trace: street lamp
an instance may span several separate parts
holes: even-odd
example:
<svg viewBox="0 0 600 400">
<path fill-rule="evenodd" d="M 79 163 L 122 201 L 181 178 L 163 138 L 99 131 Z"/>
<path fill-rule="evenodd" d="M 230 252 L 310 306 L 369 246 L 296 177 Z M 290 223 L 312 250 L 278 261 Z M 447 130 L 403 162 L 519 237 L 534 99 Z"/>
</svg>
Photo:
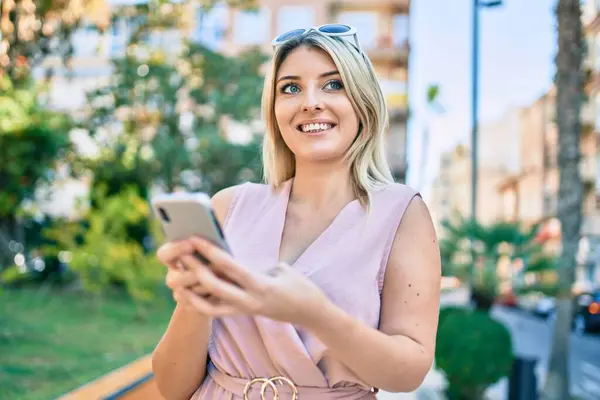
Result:
<svg viewBox="0 0 600 400">
<path fill-rule="evenodd" d="M 472 102 L 471 106 L 472 116 L 472 134 L 471 138 L 472 154 L 471 160 L 472 162 L 472 181 L 471 218 L 476 221 L 478 170 L 477 172 L 478 161 L 478 128 L 479 82 L 479 12 L 480 8 L 485 8 L 489 9 L 503 5 L 503 0 L 491 0 L 487 1 L 479 0 L 473 0 L 472 15 Z"/>
</svg>

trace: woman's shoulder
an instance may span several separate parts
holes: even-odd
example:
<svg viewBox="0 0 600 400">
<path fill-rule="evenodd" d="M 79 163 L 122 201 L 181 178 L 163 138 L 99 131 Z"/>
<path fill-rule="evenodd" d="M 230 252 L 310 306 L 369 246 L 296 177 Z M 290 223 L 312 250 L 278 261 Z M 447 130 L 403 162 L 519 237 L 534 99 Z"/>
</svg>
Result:
<svg viewBox="0 0 600 400">
<path fill-rule="evenodd" d="M 244 192 L 249 192 L 255 194 L 266 193 L 271 189 L 268 185 L 260 183 L 246 182 L 244 183 L 228 187 L 221 190 L 212 196 L 212 205 L 218 220 L 223 225 L 230 210 Z"/>
<path fill-rule="evenodd" d="M 371 191 L 371 195 L 375 198 L 395 200 L 404 201 L 402 200 L 408 201 L 412 200 L 416 196 L 420 196 L 419 192 L 411 186 L 401 183 L 393 182 L 395 183 L 388 183 L 377 188 Z"/>
</svg>

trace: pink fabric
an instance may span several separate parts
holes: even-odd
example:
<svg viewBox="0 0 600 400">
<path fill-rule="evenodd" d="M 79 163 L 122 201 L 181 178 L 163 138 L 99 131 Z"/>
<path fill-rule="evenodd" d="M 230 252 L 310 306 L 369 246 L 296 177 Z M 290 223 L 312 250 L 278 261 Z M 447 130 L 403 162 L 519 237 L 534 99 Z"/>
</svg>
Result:
<svg viewBox="0 0 600 400">
<path fill-rule="evenodd" d="M 300 399 L 328 400 L 345 399 L 375 399 L 374 391 L 341 363 L 329 356 L 326 347 L 311 334 L 298 327 L 261 317 L 234 316 L 215 319 L 209 346 L 209 374 L 191 399 L 241 399 L 245 382 L 256 377 L 284 376 L 293 381 L 298 388 Z M 372 194 L 372 209 L 368 214 L 357 200 L 348 204 L 332 223 L 292 265 L 321 287 L 334 303 L 369 326 L 379 328 L 380 298 L 387 259 L 396 230 L 409 203 L 417 193 L 406 185 L 392 184 Z M 249 268 L 258 272 L 266 270 L 278 262 L 279 246 L 292 184 L 292 179 L 283 184 L 280 190 L 274 191 L 266 185 L 247 183 L 239 188 L 231 205 L 224 226 L 224 232 L 235 258 Z M 260 399 L 260 388 L 257 384 L 250 393 L 250 399 Z M 291 398 L 284 384 L 280 399 Z"/>
</svg>

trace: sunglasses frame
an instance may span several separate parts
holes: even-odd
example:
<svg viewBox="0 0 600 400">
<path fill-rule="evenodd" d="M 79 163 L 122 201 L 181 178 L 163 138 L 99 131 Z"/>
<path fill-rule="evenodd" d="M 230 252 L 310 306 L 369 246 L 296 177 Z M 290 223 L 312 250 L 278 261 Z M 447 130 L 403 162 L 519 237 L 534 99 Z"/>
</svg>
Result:
<svg viewBox="0 0 600 400">
<path fill-rule="evenodd" d="M 288 31 L 278 35 L 272 40 L 271 44 L 275 47 L 279 46 L 288 41 L 299 36 L 304 35 L 312 31 L 316 31 L 321 34 L 331 37 L 335 37 L 352 36 L 354 40 L 354 47 L 358 50 L 360 54 L 364 56 L 364 54 L 358 39 L 357 30 L 354 26 L 343 24 L 336 23 L 334 24 L 325 24 L 317 27 L 305 28 L 299 28 Z M 343 26 L 349 28 L 348 32 L 331 33 L 322 31 L 321 29 L 330 26 Z M 284 40 L 279 40 L 279 38 L 293 31 L 303 31 L 295 35 L 290 37 Z"/>
</svg>

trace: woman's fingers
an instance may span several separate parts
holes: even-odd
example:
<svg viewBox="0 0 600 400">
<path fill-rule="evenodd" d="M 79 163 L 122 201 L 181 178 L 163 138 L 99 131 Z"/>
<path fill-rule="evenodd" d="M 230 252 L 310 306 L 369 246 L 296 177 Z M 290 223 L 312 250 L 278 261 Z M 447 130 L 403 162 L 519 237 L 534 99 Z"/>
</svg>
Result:
<svg viewBox="0 0 600 400">
<path fill-rule="evenodd" d="M 178 292 L 177 296 L 185 301 L 199 312 L 205 315 L 215 317 L 237 314 L 239 313 L 236 308 L 221 302 L 216 299 L 209 299 L 198 296 L 186 289 L 182 289 Z"/>
<path fill-rule="evenodd" d="M 234 283 L 246 289 L 252 290 L 258 288 L 259 282 L 256 277 L 245 268 L 239 264 L 226 252 L 217 246 L 203 239 L 197 237 L 193 237 L 189 240 L 194 246 L 206 259 L 210 265 L 210 267 L 216 274 L 221 275 L 229 279 Z"/>
<path fill-rule="evenodd" d="M 182 255 L 186 254 L 190 254 L 194 252 L 194 247 L 191 242 L 186 240 L 187 241 L 168 242 L 162 245 L 157 251 L 156 255 L 159 261 L 164 264 L 170 267 L 175 266 L 178 260 Z"/>
<path fill-rule="evenodd" d="M 194 286 L 198 284 L 198 280 L 194 272 L 190 271 L 186 271 L 174 269 L 168 269 L 166 277 L 166 285 L 172 290 L 179 288 L 185 288 L 189 287 Z"/>
<path fill-rule="evenodd" d="M 183 256 L 182 261 L 189 266 L 193 266 L 196 277 L 201 286 L 210 294 L 224 302 L 243 310 L 251 310 L 254 306 L 253 299 L 247 291 L 240 287 L 217 276 L 212 270 L 212 263 L 210 267 L 203 265 L 192 256 Z"/>
</svg>

